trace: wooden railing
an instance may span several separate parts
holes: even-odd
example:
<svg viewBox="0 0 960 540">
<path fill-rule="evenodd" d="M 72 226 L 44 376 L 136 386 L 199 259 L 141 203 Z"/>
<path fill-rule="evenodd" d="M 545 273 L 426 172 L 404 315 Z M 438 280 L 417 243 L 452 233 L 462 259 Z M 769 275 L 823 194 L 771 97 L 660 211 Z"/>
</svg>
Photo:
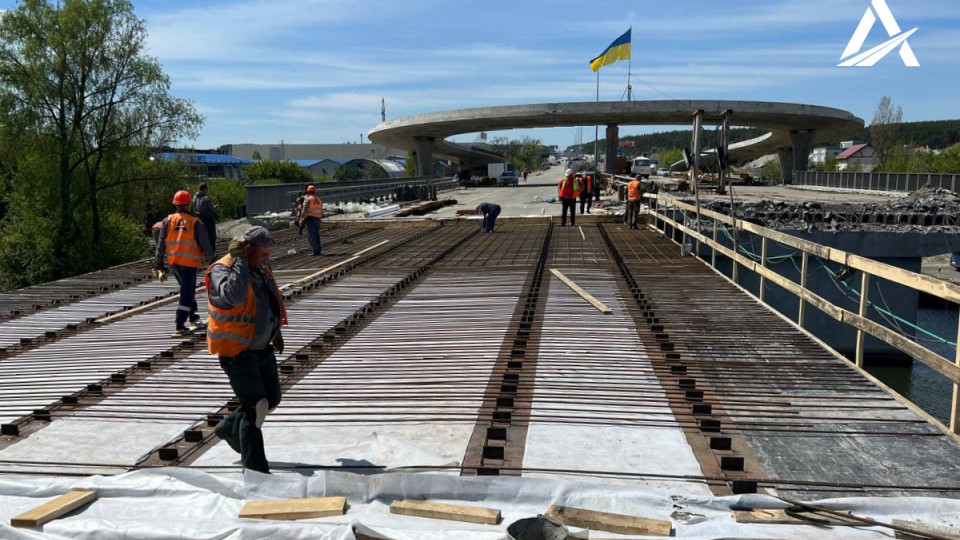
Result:
<svg viewBox="0 0 960 540">
<path fill-rule="evenodd" d="M 802 329 L 808 303 L 839 322 L 852 326 L 857 331 L 855 361 L 859 368 L 863 368 L 864 338 L 868 334 L 916 359 L 953 381 L 952 405 L 949 420 L 949 432 L 960 433 L 960 345 L 954 359 L 948 359 L 916 342 L 911 338 L 867 318 L 871 278 L 880 278 L 960 304 L 960 286 L 796 237 L 782 232 L 741 220 L 684 202 L 666 194 L 653 195 L 647 194 L 645 198 L 656 202 L 649 212 L 655 221 L 654 226 L 666 234 L 668 226 L 683 234 L 682 244 L 692 241 L 697 243 L 693 253 L 700 254 L 700 245 L 706 245 L 711 251 L 710 265 L 716 268 L 718 253 L 732 260 L 732 282 L 739 283 L 739 266 L 756 273 L 760 280 L 758 300 L 765 302 L 764 292 L 766 281 L 775 284 L 799 298 L 799 308 L 795 321 Z M 857 313 L 847 310 L 816 294 L 806 287 L 810 256 L 841 264 L 848 269 L 861 271 L 859 308 Z M 772 242 L 800 251 L 802 259 L 798 283 L 784 276 L 767 266 L 768 242 Z M 729 228 L 736 246 L 739 233 L 747 232 L 761 238 L 761 253 L 757 261 L 720 243 L 716 233 L 722 227 Z M 702 233 L 704 222 L 711 224 L 712 238 Z M 679 213 L 682 223 L 675 219 Z M 692 219 L 695 227 L 688 226 Z"/>
</svg>

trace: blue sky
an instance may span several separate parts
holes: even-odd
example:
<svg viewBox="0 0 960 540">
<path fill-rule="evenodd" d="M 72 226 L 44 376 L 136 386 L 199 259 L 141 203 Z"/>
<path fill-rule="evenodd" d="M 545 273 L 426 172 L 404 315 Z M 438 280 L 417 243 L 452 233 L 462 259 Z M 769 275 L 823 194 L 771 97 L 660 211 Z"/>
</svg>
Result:
<svg viewBox="0 0 960 540">
<path fill-rule="evenodd" d="M 134 0 L 138 14 L 148 22 L 150 53 L 159 58 L 172 79 L 174 94 L 192 99 L 207 120 L 196 147 L 245 142 L 354 142 L 380 122 L 380 97 L 386 98 L 387 118 L 452 108 L 561 101 L 594 101 L 596 78 L 587 63 L 628 27 L 633 26 L 633 83 L 636 99 L 696 98 L 794 101 L 848 109 L 869 122 L 880 98 L 886 94 L 903 107 L 905 120 L 960 119 L 960 3 L 955 0 L 887 0 L 902 29 L 920 28 L 909 40 L 922 66 L 908 69 L 894 52 L 871 68 L 834 67 L 871 0 L 658 1 L 420 0 Z M 628 79 L 626 61 L 601 69 L 601 100 L 621 100 Z M 573 127 L 504 132 L 510 136 L 530 135 L 563 147 L 575 141 Z M 865 44 L 869 48 L 889 39 L 879 22 Z M 648 132 L 651 128 L 623 127 L 621 134 Z M 0 7 L 13 7 L 14 2 L 0 1 Z"/>
</svg>

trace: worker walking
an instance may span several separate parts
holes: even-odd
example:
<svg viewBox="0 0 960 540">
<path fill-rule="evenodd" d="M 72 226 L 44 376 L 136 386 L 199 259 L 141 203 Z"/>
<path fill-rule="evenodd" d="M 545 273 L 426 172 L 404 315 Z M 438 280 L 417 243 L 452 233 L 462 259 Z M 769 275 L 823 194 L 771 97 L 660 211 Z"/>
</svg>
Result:
<svg viewBox="0 0 960 540">
<path fill-rule="evenodd" d="M 637 219 L 642 201 L 643 189 L 642 191 L 641 177 L 639 175 L 627 185 L 627 197 L 625 218 L 625 222 L 632 231 L 638 229 L 637 223 Z"/>
<path fill-rule="evenodd" d="M 580 192 L 579 198 L 580 204 L 580 215 L 584 214 L 586 208 L 586 213 L 590 213 L 592 205 L 594 193 L 594 181 L 593 174 L 585 173 L 584 176 L 583 188 Z"/>
<path fill-rule="evenodd" d="M 581 184 L 579 178 L 576 177 L 571 169 L 567 169 L 564 176 L 558 184 L 558 195 L 562 204 L 562 208 L 561 227 L 566 226 L 567 214 L 569 210 L 571 226 L 575 226 L 576 204 L 577 198 L 581 190 Z"/>
<path fill-rule="evenodd" d="M 303 202 L 299 217 L 299 222 L 301 227 L 306 226 L 308 234 L 308 238 L 312 251 L 312 255 L 318 256 L 322 254 L 322 246 L 319 231 L 321 221 L 323 217 L 323 204 L 321 199 L 316 196 L 316 189 L 314 185 L 309 185 L 306 190 L 306 196 Z"/>
<path fill-rule="evenodd" d="M 209 195 L 209 186 L 205 183 L 201 183 L 193 200 L 193 212 L 203 223 L 206 229 L 211 247 L 216 251 L 216 210 L 212 199 Z"/>
<path fill-rule="evenodd" d="M 195 296 L 197 269 L 203 265 L 204 259 L 212 260 L 214 254 L 204 223 L 189 211 L 192 197 L 188 191 L 180 190 L 174 195 L 173 203 L 176 207 L 176 213 L 170 215 L 162 221 L 156 243 L 154 273 L 161 281 L 165 280 L 164 257 L 168 261 L 180 287 L 180 296 L 175 321 L 177 334 L 185 334 L 190 331 L 185 324 L 189 320 L 193 325 L 200 321 Z"/>
<path fill-rule="evenodd" d="M 269 231 L 263 227 L 256 226 L 248 230 L 243 236 L 231 241 L 228 254 L 209 267 L 204 275 L 209 307 L 207 338 L 209 353 L 217 356 L 240 405 L 214 428 L 215 434 L 241 455 L 241 462 L 245 468 L 269 474 L 261 429 L 266 415 L 280 403 L 281 395 L 276 354 L 282 354 L 284 347 L 281 326 L 288 323 L 282 296 L 268 263 L 274 242 Z"/>
</svg>

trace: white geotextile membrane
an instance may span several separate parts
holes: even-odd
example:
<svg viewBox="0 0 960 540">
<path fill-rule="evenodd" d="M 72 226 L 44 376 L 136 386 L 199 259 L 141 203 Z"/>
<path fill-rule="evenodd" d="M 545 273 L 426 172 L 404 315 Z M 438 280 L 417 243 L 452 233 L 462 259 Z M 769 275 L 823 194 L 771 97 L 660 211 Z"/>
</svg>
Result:
<svg viewBox="0 0 960 540">
<path fill-rule="evenodd" d="M 700 476 L 701 469 L 682 431 L 669 411 L 667 400 L 626 307 L 618 295 L 613 274 L 605 270 L 593 269 L 588 271 L 561 269 L 565 275 L 611 309 L 612 314 L 603 314 L 557 278 L 551 275 L 538 353 L 536 380 L 523 461 L 524 468 L 618 473 L 635 471 L 682 476 Z M 709 495 L 711 490 L 705 484 L 671 480 L 635 479 L 625 476 L 605 482 L 640 484 L 649 489 L 687 495 Z M 557 477 L 553 472 L 524 471 L 524 477 Z M 571 325 L 584 331 L 569 339 Z M 576 441 L 576 444 L 561 444 L 560 441 Z M 644 421 L 653 425 L 635 425 Z"/>
<path fill-rule="evenodd" d="M 819 527 L 810 525 L 736 524 L 729 509 L 734 504 L 759 509 L 785 508 L 787 504 L 764 495 L 683 497 L 662 492 L 598 483 L 500 477 L 457 477 L 428 474 L 382 474 L 369 476 L 319 471 L 310 476 L 246 474 L 242 479 L 187 469 L 164 468 L 138 471 L 111 477 L 59 478 L 0 476 L 0 538 L 12 540 L 95 538 L 99 540 L 143 539 L 230 540 L 250 538 L 340 540 L 354 539 L 353 528 L 396 540 L 501 540 L 507 538 L 506 528 L 516 520 L 539 515 L 552 504 L 672 521 L 677 538 L 879 538 L 893 538 L 893 532 L 884 528 Z M 899 520 L 934 531 L 960 533 L 960 501 L 947 499 L 902 498 L 852 498 L 818 501 L 814 504 L 889 523 Z M 346 495 L 349 507 L 343 516 L 294 521 L 242 520 L 236 517 L 245 500 L 268 500 Z M 428 499 L 433 501 L 501 509 L 503 519 L 499 525 L 472 524 L 389 514 L 389 503 L 398 499 Z M 81 509 L 44 525 L 41 529 L 16 529 L 9 526 L 11 518 L 71 489 L 91 489 L 97 491 L 99 499 Z M 612 538 L 627 537 L 607 532 L 592 532 L 571 528 L 576 537 Z"/>
</svg>

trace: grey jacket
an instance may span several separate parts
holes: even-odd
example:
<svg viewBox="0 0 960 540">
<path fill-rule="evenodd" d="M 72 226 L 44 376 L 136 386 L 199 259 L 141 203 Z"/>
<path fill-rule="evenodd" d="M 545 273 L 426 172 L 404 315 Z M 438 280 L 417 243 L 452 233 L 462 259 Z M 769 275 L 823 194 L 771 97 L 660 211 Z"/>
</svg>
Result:
<svg viewBox="0 0 960 540">
<path fill-rule="evenodd" d="M 250 268 L 246 257 L 236 258 L 232 267 L 221 264 L 215 264 L 210 271 L 210 285 L 208 299 L 211 304 L 220 309 L 230 309 L 242 305 L 246 300 L 248 285 L 252 285 L 255 296 L 257 310 L 254 335 L 248 349 L 253 350 L 261 350 L 267 347 L 279 333 L 282 320 L 281 299 L 277 294 L 276 284 L 263 270 Z"/>
<path fill-rule="evenodd" d="M 199 217 L 205 220 L 216 219 L 216 210 L 211 197 L 201 191 L 198 191 L 195 196 L 193 202 L 193 209 L 195 214 Z"/>
</svg>

